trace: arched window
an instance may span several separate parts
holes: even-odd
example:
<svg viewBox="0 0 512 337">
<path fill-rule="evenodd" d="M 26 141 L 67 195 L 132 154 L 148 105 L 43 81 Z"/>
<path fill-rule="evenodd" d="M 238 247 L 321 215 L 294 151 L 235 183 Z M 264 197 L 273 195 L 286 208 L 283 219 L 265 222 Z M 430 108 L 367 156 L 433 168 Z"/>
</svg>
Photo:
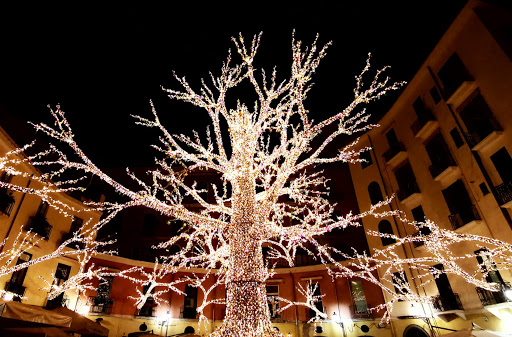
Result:
<svg viewBox="0 0 512 337">
<path fill-rule="evenodd" d="M 375 182 L 371 182 L 368 187 L 368 191 L 370 198 L 372 206 L 373 205 L 381 201 L 383 201 L 383 196 L 381 191 L 380 186 L 377 182 L 373 181 Z"/>
<path fill-rule="evenodd" d="M 193 333 L 191 334 L 195 333 L 195 329 L 191 326 L 187 326 L 184 331 L 184 333 Z"/>
<path fill-rule="evenodd" d="M 379 223 L 378 228 L 379 232 L 383 234 L 387 234 L 394 235 L 393 230 L 391 224 L 388 220 L 383 220 Z M 396 241 L 392 238 L 385 237 L 381 237 L 382 245 L 385 246 L 396 243 Z"/>
</svg>

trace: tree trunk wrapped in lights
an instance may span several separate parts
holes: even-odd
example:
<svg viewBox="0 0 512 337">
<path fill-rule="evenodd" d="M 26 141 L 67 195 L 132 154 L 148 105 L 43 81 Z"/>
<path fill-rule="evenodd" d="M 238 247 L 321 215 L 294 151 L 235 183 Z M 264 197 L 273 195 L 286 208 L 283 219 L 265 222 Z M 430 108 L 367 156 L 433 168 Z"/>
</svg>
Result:
<svg viewBox="0 0 512 337">
<path fill-rule="evenodd" d="M 394 271 L 413 266 L 419 274 L 430 274 L 432 265 L 439 262 L 445 265 L 444 272 L 456 274 L 481 287 L 492 288 L 492 284 L 458 267 L 457 263 L 468 256 L 454 257 L 449 246 L 464 241 L 480 242 L 491 248 L 486 252 L 490 257 L 503 258 L 511 252 L 510 245 L 495 240 L 441 230 L 430 222 L 410 226 L 428 226 L 431 234 L 401 237 L 391 234 L 369 233 L 394 239 L 396 243 L 376 252 L 372 257 L 356 252 L 345 265 L 333 259 L 333 253 L 342 254 L 333 248 L 319 243 L 315 238 L 336 229 L 354 225 L 365 216 L 388 216 L 393 213 L 377 211 L 390 200 L 378 203 L 363 213 L 332 217 L 333 207 L 326 198 L 325 179 L 321 171 L 312 170 L 316 165 L 340 162 L 358 163 L 361 150 L 354 150 L 357 141 L 342 147 L 333 156 L 324 151 L 337 137 L 371 129 L 372 125 L 367 124 L 369 116 L 360 106 L 380 97 L 390 90 L 398 89 L 403 83 L 389 83 L 382 70 L 377 71 L 367 87 L 362 86 L 370 66 L 369 59 L 356 81 L 353 101 L 346 108 L 319 122 L 313 120 L 304 105 L 314 72 L 325 55 L 328 44 L 318 50 L 315 42 L 308 48 L 303 48 L 301 42 L 293 39 L 292 48 L 293 57 L 290 77 L 278 83 L 276 69 L 270 75 L 253 67 L 254 58 L 260 42 L 260 36 L 255 37 L 248 49 L 241 36 L 233 41 L 243 62 L 232 66 L 231 54 L 223 65 L 219 76 L 211 75 L 212 85 L 203 81 L 199 92 L 192 89 L 184 78 L 176 77 L 184 91 L 167 90 L 171 98 L 191 103 L 205 110 L 212 122 L 203 139 L 195 131 L 193 137 L 170 134 L 161 123 L 152 104 L 153 118 L 136 117 L 138 123 L 161 131 L 160 144 L 153 146 L 163 154 L 155 169 L 148 171 L 150 183 L 132 173 L 128 173 L 141 187 L 137 190 L 122 185 L 96 166 L 78 146 L 61 107 L 51 111 L 55 125 L 35 124 L 35 128 L 64 143 L 74 151 L 78 159 L 72 160 L 53 144 L 49 150 L 29 157 L 16 160 L 9 154 L 0 159 L 0 169 L 14 175 L 21 174 L 16 165 L 24 161 L 37 165 L 49 166 L 55 170 L 38 178 L 42 189 L 28 189 L 0 181 L 0 186 L 38 195 L 55 207 L 66 208 L 52 196 L 54 183 L 63 186 L 78 184 L 83 180 L 58 181 L 59 174 L 69 170 L 81 171 L 85 177 L 96 176 L 127 198 L 126 203 L 89 202 L 91 208 L 114 213 L 133 206 L 144 206 L 184 222 L 186 226 L 179 234 L 160 244 L 157 248 L 168 248 L 179 242 L 182 248 L 179 252 L 159 258 L 152 273 L 142 272 L 139 278 L 130 277 L 128 272 L 118 274 L 149 290 L 143 293 L 138 290 L 137 305 L 140 309 L 150 295 L 158 305 L 165 300 L 165 291 L 152 292 L 157 287 L 179 292 L 175 285 L 181 282 L 189 283 L 204 292 L 204 301 L 198 308 L 201 321 L 205 319 L 202 312 L 208 304 L 223 302 L 210 296 L 212 289 L 221 283 L 227 287 L 226 314 L 223 325 L 212 335 L 217 336 L 259 336 L 280 335 L 272 328 L 264 283 L 273 273 L 263 261 L 262 245 L 271 247 L 270 256 L 275 259 L 283 259 L 293 266 L 297 250 L 315 248 L 314 252 L 333 277 L 359 277 L 376 284 L 394 298 L 383 307 L 389 308 L 397 299 L 425 300 L 415 295 L 406 284 L 402 293 L 396 294 L 392 286 L 375 278 L 374 271 L 385 270 L 382 277 L 391 276 Z M 201 169 L 212 171 L 222 178 L 222 185 L 211 185 L 216 201 L 210 203 L 206 191 L 186 182 L 186 174 Z M 205 278 L 185 277 L 171 282 L 163 281 L 166 275 L 191 268 L 217 269 L 216 283 L 206 290 L 202 282 Z M 243 82 L 249 82 L 257 97 L 252 108 L 238 101 L 235 108 L 227 108 L 228 91 Z M 432 252 L 430 257 L 400 259 L 394 250 L 400 245 L 424 241 L 426 250 Z M 306 302 L 293 302 L 288 299 L 279 299 L 286 304 L 281 311 L 293 305 L 305 305 L 317 313 L 317 318 L 323 315 L 314 305 L 318 298 L 310 288 L 301 288 Z M 188 208 L 185 198 L 193 198 L 201 210 Z"/>
</svg>

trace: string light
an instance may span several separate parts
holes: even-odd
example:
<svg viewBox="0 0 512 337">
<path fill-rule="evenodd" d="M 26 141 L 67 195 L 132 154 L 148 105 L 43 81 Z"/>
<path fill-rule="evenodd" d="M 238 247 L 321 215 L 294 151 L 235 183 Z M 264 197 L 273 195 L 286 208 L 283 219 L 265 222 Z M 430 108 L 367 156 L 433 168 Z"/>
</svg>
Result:
<svg viewBox="0 0 512 337">
<path fill-rule="evenodd" d="M 14 175 L 27 176 L 19 168 L 21 164 L 49 167 L 51 171 L 35 178 L 41 187 L 25 188 L 1 181 L 0 187 L 37 195 L 66 214 L 81 211 L 59 201 L 55 194 L 84 189 L 79 185 L 86 177 L 95 176 L 126 198 L 126 202 L 85 202 L 89 209 L 107 212 L 109 220 L 120 211 L 133 206 L 144 206 L 170 218 L 182 221 L 184 225 L 179 233 L 154 247 L 162 250 L 178 245 L 179 251 L 157 258 L 151 271 L 136 267 L 116 273 L 86 263 L 97 251 L 93 237 L 88 237 L 87 248 L 76 253 L 83 255 L 79 274 L 59 287 L 46 283 L 55 294 L 73 288 L 80 292 L 91 288 L 90 279 L 116 275 L 131 280 L 137 287 L 137 296 L 132 298 L 140 310 L 150 296 L 157 304 L 164 303 L 168 290 L 183 293 L 177 285 L 185 283 L 202 290 L 204 301 L 198 307 L 200 323 L 206 327 L 205 307 L 214 303 L 227 305 L 224 323 L 210 336 L 282 336 L 271 325 L 265 283 L 273 274 L 272 266 L 265 265 L 262 250 L 263 245 L 270 247 L 269 256 L 272 260 L 283 259 L 292 267 L 299 248 L 316 256 L 333 278 L 359 277 L 378 285 L 392 299 L 376 308 L 391 311 L 393 303 L 401 299 L 428 301 L 415 293 L 406 282 L 395 279 L 401 290 L 397 294 L 388 281 L 394 272 L 412 268 L 424 285 L 431 280 L 433 263 L 443 263 L 446 273 L 453 273 L 480 287 L 493 289 L 478 273 L 465 271 L 458 263 L 463 259 L 469 259 L 469 255 L 455 256 L 451 246 L 470 241 L 488 249 L 488 255 L 503 267 L 510 266 L 510 245 L 492 239 L 442 230 L 430 221 L 421 224 L 407 221 L 400 213 L 380 210 L 391 200 L 382 201 L 363 213 L 332 217 L 335 205 L 328 202 L 327 180 L 315 165 L 339 162 L 355 163 L 361 161 L 358 154 L 369 149 L 356 150 L 357 140 L 341 148 L 332 156 L 324 150 L 341 136 L 368 130 L 375 126 L 367 123 L 370 115 L 360 106 L 401 87 L 404 83 L 390 83 L 384 72 L 387 67 L 377 71 L 367 87 L 362 83 L 370 68 L 370 54 L 362 72 L 356 78 L 353 101 L 344 109 L 319 122 L 312 120 L 304 104 L 314 74 L 330 43 L 318 50 L 317 39 L 306 49 L 293 35 L 291 76 L 279 83 L 275 68 L 269 77 L 264 70 L 254 69 L 254 58 L 260 43 L 261 34 L 254 37 L 249 49 L 241 36 L 232 39 L 243 62 L 233 65 L 230 53 L 218 76 L 211 75 L 211 85 L 203 81 L 199 91 L 193 90 L 184 77 L 175 76 L 183 91 L 166 89 L 170 98 L 185 101 L 205 110 L 212 121 L 203 138 L 195 131 L 192 136 L 170 134 L 161 123 L 152 102 L 152 119 L 136 116 L 137 123 L 161 131 L 160 144 L 152 146 L 163 154 L 156 162 L 157 167 L 147 172 L 149 180 L 126 172 L 138 185 L 139 189 L 131 189 L 118 182 L 95 165 L 78 146 L 64 112 L 59 108 L 50 111 L 55 120 L 54 125 L 34 124 L 35 129 L 67 145 L 76 154 L 72 160 L 54 145 L 32 156 L 23 156 L 34 144 L 7 153 L 0 160 L 0 169 Z M 432 234 L 402 237 L 374 232 L 368 234 L 395 239 L 396 243 L 369 256 L 365 252 L 343 253 L 327 245 L 320 244 L 317 238 L 336 229 L 359 225 L 361 219 L 368 216 L 382 217 L 397 216 L 416 229 L 426 225 Z M 226 99 L 229 90 L 248 80 L 257 98 L 252 108 L 238 100 L 235 108 L 227 108 Z M 297 304 L 309 307 L 317 314 L 312 320 L 317 321 L 327 316 L 314 306 L 319 299 L 312 286 L 298 286 L 306 301 L 298 302 L 280 298 L 285 304 L 280 311 Z M 208 191 L 188 181 L 197 170 L 209 170 L 222 178 L 222 185 L 211 184 L 214 202 L 208 198 Z M 404 258 L 398 253 L 399 247 L 424 241 L 428 257 Z M 226 286 L 226 300 L 214 298 L 212 290 L 221 285 Z M 191 275 L 169 282 L 165 276 L 188 270 Z M 69 171 L 81 172 L 82 176 L 74 179 L 60 178 Z M 206 288 L 204 280 L 212 277 L 212 271 L 216 274 L 214 284 Z M 333 257 L 342 255 L 349 261 L 339 262 Z M 193 203 L 185 202 L 186 198 L 194 199 Z M 376 271 L 383 271 L 380 280 Z"/>
</svg>

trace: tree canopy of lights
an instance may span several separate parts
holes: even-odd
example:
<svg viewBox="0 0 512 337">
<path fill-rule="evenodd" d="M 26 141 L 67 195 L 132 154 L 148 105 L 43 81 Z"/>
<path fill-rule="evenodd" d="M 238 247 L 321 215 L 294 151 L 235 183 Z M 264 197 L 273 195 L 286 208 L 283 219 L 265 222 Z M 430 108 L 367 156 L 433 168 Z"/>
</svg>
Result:
<svg viewBox="0 0 512 337">
<path fill-rule="evenodd" d="M 57 200 L 55 193 L 82 188 L 84 177 L 96 176 L 128 200 L 124 202 L 88 202 L 89 208 L 110 214 L 99 226 L 127 207 L 144 206 L 185 224 L 178 234 L 159 244 L 156 248 L 168 248 L 179 243 L 181 250 L 158 258 L 152 271 L 143 271 L 136 277 L 125 270 L 116 276 L 130 278 L 139 288 L 144 285 L 145 293 L 139 290 L 134 302 L 140 309 L 150 295 L 159 304 L 165 301 L 168 291 L 178 291 L 177 283 L 188 283 L 204 293 L 204 301 L 197 308 L 201 322 L 205 321 L 204 308 L 214 303 L 225 303 L 226 311 L 223 323 L 211 336 L 277 336 L 281 334 L 272 327 L 264 283 L 273 275 L 273 266 L 265 263 L 261 247 L 268 247 L 271 260 L 283 260 L 294 267 L 295 255 L 300 248 L 315 256 L 322 263 L 333 278 L 362 278 L 379 286 L 393 299 L 375 309 L 391 310 L 393 302 L 402 299 L 428 301 L 411 290 L 409 285 L 399 280 L 389 281 L 397 271 L 413 268 L 421 285 L 427 283 L 442 273 L 431 268 L 435 263 L 443 263 L 445 272 L 455 274 L 478 286 L 493 290 L 497 285 L 486 282 L 484 273 L 462 267 L 464 261 L 475 260 L 473 256 L 454 253 L 453 246 L 470 242 L 486 249 L 486 254 L 495 261 L 496 268 L 509 267 L 511 246 L 498 240 L 444 230 L 429 221 L 421 223 L 407 221 L 401 213 L 382 210 L 388 199 L 356 214 L 333 216 L 334 205 L 329 202 L 325 174 L 316 166 L 339 162 L 354 163 L 360 161 L 358 148 L 356 140 L 347 145 L 337 141 L 342 135 L 351 135 L 372 128 L 364 105 L 399 87 L 404 83 L 391 83 L 383 68 L 370 75 L 369 56 L 363 70 L 355 79 L 354 99 L 348 106 L 317 122 L 304 105 L 313 76 L 329 45 L 319 48 L 316 40 L 306 48 L 293 36 L 291 74 L 281 81 L 276 70 L 269 72 L 255 68 L 255 58 L 261 34 L 247 44 L 241 35 L 233 39 L 239 63 L 235 63 L 230 52 L 218 75 L 213 74 L 196 90 L 182 77 L 174 76 L 181 86 L 180 90 L 165 89 L 171 98 L 190 103 L 204 110 L 211 123 L 203 133 L 195 132 L 191 135 L 171 134 L 161 123 L 153 103 L 151 117 L 135 116 L 137 123 L 160 132 L 160 142 L 152 146 L 161 153 L 153 169 L 149 170 L 146 177 L 139 177 L 127 169 L 129 176 L 139 184 L 137 189 L 129 188 L 114 179 L 93 163 L 78 145 L 63 111 L 58 107 L 51 111 L 55 124 L 34 124 L 35 128 L 58 141 L 45 151 L 29 156 L 19 156 L 31 146 L 7 153 L 0 160 L 0 169 L 14 175 L 25 175 L 18 167 L 23 161 L 52 170 L 36 178 L 41 186 L 35 190 L 0 181 L 0 186 L 35 194 L 65 213 L 72 209 Z M 371 254 L 354 251 L 350 256 L 318 241 L 319 237 L 334 230 L 358 225 L 364 216 L 384 217 L 392 215 L 414 228 L 429 227 L 430 234 L 403 237 L 375 232 L 368 234 L 395 239 L 395 243 Z M 305 302 L 294 302 L 281 297 L 283 311 L 294 305 L 308 306 L 318 314 L 313 320 L 329 318 L 314 306 L 318 299 L 313 287 L 301 288 Z M 214 197 L 208 197 L 208 190 L 196 183 L 187 183 L 187 174 L 205 169 L 217 175 L 221 183 L 211 185 Z M 113 273 L 84 268 L 61 291 L 72 288 L 87 288 L 83 281 Z M 256 100 L 250 105 L 229 98 L 234 88 L 243 83 L 254 91 Z M 425 243 L 425 254 L 420 257 L 402 257 L 398 252 L 400 247 L 421 241 Z M 207 272 L 198 277 L 194 274 L 168 282 L 165 275 L 199 267 Z M 221 284 L 226 287 L 226 299 L 213 298 L 212 290 Z M 67 171 L 81 172 L 82 176 L 70 180 L 59 177 Z M 84 262 L 97 251 L 92 248 L 80 252 Z M 206 288 L 204 281 L 214 272 L 215 284 Z M 1 273 L 12 272 L 10 259 Z M 343 263 L 334 258 L 341 255 L 346 259 Z M 74 152 L 72 157 L 67 155 L 69 148 Z M 376 276 L 376 270 L 381 270 L 381 278 Z M 393 285 L 398 283 L 400 288 L 397 292 Z M 324 151 L 335 146 L 337 151 Z"/>
</svg>

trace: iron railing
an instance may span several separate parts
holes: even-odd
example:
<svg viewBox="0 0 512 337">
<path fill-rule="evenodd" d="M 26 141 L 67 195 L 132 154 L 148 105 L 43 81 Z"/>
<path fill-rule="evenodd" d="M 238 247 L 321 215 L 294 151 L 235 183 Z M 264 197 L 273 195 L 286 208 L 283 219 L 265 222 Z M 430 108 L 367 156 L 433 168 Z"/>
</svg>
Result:
<svg viewBox="0 0 512 337">
<path fill-rule="evenodd" d="M 501 126 L 494 116 L 488 119 L 490 123 L 489 128 L 484 132 L 476 133 L 478 132 L 472 130 L 468 130 L 465 134 L 468 144 L 471 148 L 475 147 L 478 144 L 486 137 L 495 131 L 501 131 L 503 130 Z"/>
<path fill-rule="evenodd" d="M 26 289 L 27 288 L 22 285 L 14 282 L 6 282 L 5 287 L 5 291 L 13 293 L 18 295 L 21 297 L 23 297 Z"/>
<path fill-rule="evenodd" d="M 481 218 L 475 206 L 476 205 L 471 205 L 471 213 L 467 212 L 466 213 L 466 214 L 470 214 L 470 216 L 465 216 L 465 218 L 461 217 L 460 213 L 456 213 L 452 214 L 449 215 L 449 219 L 453 230 L 455 230 L 474 220 L 481 220 Z"/>
<path fill-rule="evenodd" d="M 501 184 L 496 186 L 495 188 L 498 198 L 497 202 L 501 205 L 500 206 L 512 201 L 512 182 L 510 181 L 506 181 L 508 182 L 504 182 Z"/>
<path fill-rule="evenodd" d="M 463 310 L 463 307 L 458 294 L 453 292 L 453 296 L 448 296 L 452 298 L 450 298 L 444 297 L 446 296 L 437 295 L 432 297 L 432 299 L 433 307 L 437 310 L 442 312 L 454 310 Z"/>
<path fill-rule="evenodd" d="M 104 296 L 100 297 L 91 297 L 89 298 L 92 304 L 90 308 L 90 313 L 95 313 L 110 314 L 112 310 L 112 308 L 114 301 L 107 297 L 102 297 Z"/>
<path fill-rule="evenodd" d="M 45 241 L 48 241 L 52 231 L 52 225 L 50 225 L 44 216 L 40 215 L 36 215 L 29 218 L 29 220 L 26 226 L 26 230 L 30 230 L 31 232 L 36 234 L 39 235 L 44 238 Z"/>
</svg>

